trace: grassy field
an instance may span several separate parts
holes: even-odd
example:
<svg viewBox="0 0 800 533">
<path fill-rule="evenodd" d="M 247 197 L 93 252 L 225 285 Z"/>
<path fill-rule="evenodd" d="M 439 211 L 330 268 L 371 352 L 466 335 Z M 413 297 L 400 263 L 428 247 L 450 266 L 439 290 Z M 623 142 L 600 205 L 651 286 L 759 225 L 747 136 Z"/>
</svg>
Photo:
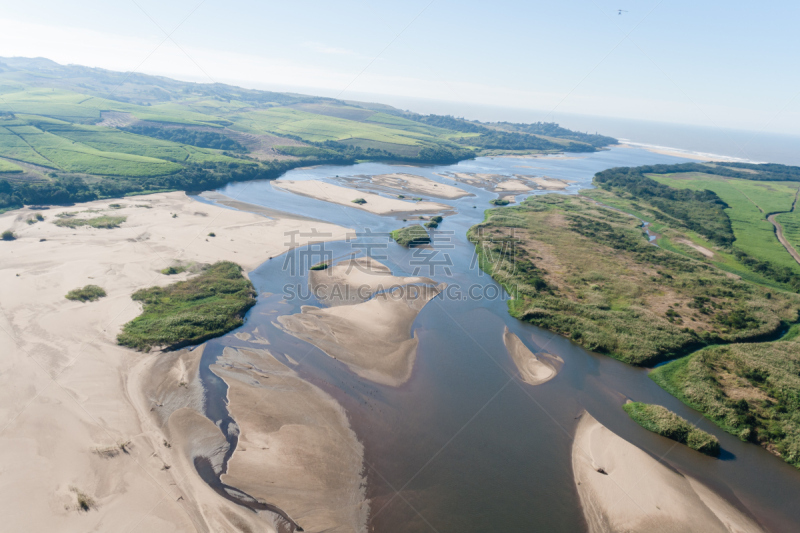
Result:
<svg viewBox="0 0 800 533">
<path fill-rule="evenodd" d="M 251 283 L 242 273 L 242 268 L 232 262 L 218 262 L 206 268 L 199 274 L 187 280 L 164 287 L 154 287 L 137 291 L 131 297 L 143 303 L 143 313 L 126 324 L 117 339 L 119 344 L 144 351 L 157 347 L 173 349 L 202 342 L 229 332 L 242 324 L 244 315 L 255 303 L 255 291 Z"/>
<path fill-rule="evenodd" d="M 61 204 L 156 190 L 206 190 L 234 181 L 275 178 L 293 167 L 321 164 L 345 164 L 374 160 L 446 165 L 485 152 L 480 146 L 517 150 L 546 144 L 550 150 L 579 146 L 572 141 L 550 140 L 532 134 L 506 131 L 498 138 L 495 126 L 444 116 L 415 114 L 379 104 L 362 104 L 302 95 L 251 90 L 219 84 L 196 84 L 138 74 L 60 65 L 41 59 L 4 58 L 0 79 L 0 157 L 0 174 L 15 170 L 14 161 L 32 164 L 7 186 L 0 182 L 0 211 L 27 205 Z M 584 135 L 552 125 L 556 134 L 572 137 Z M 600 148 L 616 140 L 605 138 Z M 595 150 L 584 143 L 577 148 Z"/>
<path fill-rule="evenodd" d="M 784 213 L 780 214 L 775 217 L 776 221 L 782 226 L 784 237 L 796 251 L 800 252 L 800 212 L 796 209 L 789 213 Z"/>
<path fill-rule="evenodd" d="M 712 456 L 718 456 L 720 452 L 720 447 L 718 439 L 712 435 L 695 427 L 695 426 L 676 414 L 662 406 L 635 402 L 630 402 L 623 405 L 623 409 L 627 412 L 632 419 L 648 430 L 686 445 L 693 449 Z"/>
<path fill-rule="evenodd" d="M 23 168 L 18 165 L 6 160 L 0 159 L 0 174 L 5 173 L 18 173 L 23 172 Z"/>
<path fill-rule="evenodd" d="M 483 268 L 505 287 L 514 298 L 508 305 L 513 316 L 568 337 L 588 348 L 632 364 L 649 365 L 685 354 L 705 344 L 749 340 L 774 334 L 786 323 L 797 321 L 800 297 L 739 280 L 703 262 L 650 245 L 633 217 L 598 205 L 589 199 L 559 195 L 529 197 L 521 205 L 488 210 L 486 221 L 470 229 L 469 237 L 474 242 Z"/>
<path fill-rule="evenodd" d="M 782 211 L 790 210 L 800 183 L 794 182 L 772 182 L 752 181 L 695 173 L 682 174 L 647 175 L 653 179 L 674 188 L 686 188 L 694 190 L 712 190 L 730 207 L 725 210 L 730 219 L 736 240 L 734 245 L 752 256 L 800 271 L 800 267 L 775 237 L 773 225 L 766 219 L 767 214 Z"/>
<path fill-rule="evenodd" d="M 800 468 L 800 346 L 795 339 L 756 344 L 748 343 L 709 347 L 687 357 L 671 362 L 652 371 L 649 375 L 654 381 L 688 405 L 699 411 L 726 431 L 738 436 L 743 440 L 760 443 L 790 463 Z"/>
</svg>

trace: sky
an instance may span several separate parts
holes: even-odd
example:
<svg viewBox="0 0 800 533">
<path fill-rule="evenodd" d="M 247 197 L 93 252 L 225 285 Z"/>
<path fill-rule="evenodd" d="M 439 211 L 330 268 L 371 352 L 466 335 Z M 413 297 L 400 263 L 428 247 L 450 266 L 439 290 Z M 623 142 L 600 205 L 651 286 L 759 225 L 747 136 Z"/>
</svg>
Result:
<svg viewBox="0 0 800 533">
<path fill-rule="evenodd" d="M 800 15 L 800 2 L 705 2 L 674 0 L 499 1 L 405 0 L 401 2 L 193 0 L 48 1 L 27 0 L 23 2 L 5 2 L 0 15 L 0 56 L 46 57 L 58 62 L 161 75 L 189 81 L 230 83 L 251 88 L 294 91 L 318 95 L 395 104 L 424 98 L 434 113 L 437 101 L 450 112 L 468 117 L 472 105 L 525 109 L 527 119 L 549 120 L 570 113 L 800 135 L 800 44 L 795 27 Z"/>
</svg>

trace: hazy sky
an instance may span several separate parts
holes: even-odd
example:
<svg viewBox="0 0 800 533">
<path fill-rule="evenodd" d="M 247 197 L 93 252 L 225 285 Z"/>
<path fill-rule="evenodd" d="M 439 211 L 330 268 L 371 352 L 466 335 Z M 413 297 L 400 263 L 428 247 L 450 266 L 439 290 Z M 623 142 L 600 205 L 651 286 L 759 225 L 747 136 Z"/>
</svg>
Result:
<svg viewBox="0 0 800 533">
<path fill-rule="evenodd" d="M 541 110 L 541 120 L 566 112 L 800 134 L 800 43 L 795 26 L 800 18 L 800 3 L 785 1 L 759 3 L 739 1 L 713 2 L 673 0 L 499 1 L 405 0 L 401 2 L 319 1 L 264 2 L 229 0 L 28 1 L 4 4 L 0 17 L 0 56 L 43 56 L 60 62 L 163 75 L 187 80 L 224 82 L 257 88 L 292 89 L 310 93 L 356 99 L 369 95 L 390 95 Z"/>
</svg>

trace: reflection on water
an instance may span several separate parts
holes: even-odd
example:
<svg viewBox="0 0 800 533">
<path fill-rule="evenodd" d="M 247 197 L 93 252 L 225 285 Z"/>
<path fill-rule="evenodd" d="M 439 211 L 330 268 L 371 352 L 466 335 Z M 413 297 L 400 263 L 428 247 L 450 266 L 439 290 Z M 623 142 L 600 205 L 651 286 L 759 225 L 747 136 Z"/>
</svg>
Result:
<svg viewBox="0 0 800 533">
<path fill-rule="evenodd" d="M 607 428 L 677 469 L 686 471 L 750 513 L 772 531 L 795 531 L 800 520 L 800 472 L 760 448 L 725 433 L 655 385 L 643 370 L 588 352 L 568 340 L 510 318 L 504 298 L 483 296 L 503 291 L 475 265 L 473 247 L 466 239 L 466 230 L 482 219 L 492 193 L 458 184 L 477 196 L 448 202 L 460 212 L 439 226 L 448 238 L 434 245 L 452 261 L 451 271 L 415 272 L 414 253 L 391 242 L 380 248 L 360 247 L 399 275 L 419 274 L 458 287 L 480 286 L 489 289 L 474 299 L 452 291 L 433 299 L 418 316 L 413 329 L 421 342 L 411 380 L 399 388 L 382 386 L 357 377 L 343 365 L 307 343 L 286 334 L 273 325 L 276 316 L 300 312 L 300 305 L 321 305 L 301 298 L 296 291 L 284 299 L 285 286 L 305 286 L 306 275 L 284 271 L 285 258 L 271 259 L 249 275 L 260 293 L 267 293 L 251 311 L 243 330 L 269 338 L 271 351 L 307 379 L 333 395 L 347 410 L 352 426 L 365 447 L 371 531 L 391 532 L 582 531 L 585 527 L 572 477 L 571 448 L 576 416 L 585 408 Z M 286 178 L 303 179 L 407 171 L 447 182 L 436 174 L 446 171 L 544 175 L 576 181 L 568 193 L 589 185 L 594 172 L 610 167 L 680 161 L 630 148 L 563 159 L 481 159 L 447 167 L 405 168 L 374 164 L 294 170 Z M 398 221 L 273 190 L 269 182 L 232 184 L 220 191 L 230 197 L 355 228 L 383 232 L 398 228 Z M 717 436 L 723 448 L 722 459 L 713 459 L 642 429 L 620 408 L 626 398 L 663 405 Z M 516 369 L 502 342 L 506 326 L 536 353 L 545 350 L 564 359 L 564 366 L 554 379 L 534 388 L 516 378 Z M 228 424 L 224 382 L 209 389 L 208 417 Z M 372 242 L 376 238 L 362 237 L 350 243 L 331 243 L 326 246 L 336 258 L 353 252 L 355 244 Z M 228 335 L 213 342 L 218 346 L 245 346 L 249 343 Z"/>
</svg>

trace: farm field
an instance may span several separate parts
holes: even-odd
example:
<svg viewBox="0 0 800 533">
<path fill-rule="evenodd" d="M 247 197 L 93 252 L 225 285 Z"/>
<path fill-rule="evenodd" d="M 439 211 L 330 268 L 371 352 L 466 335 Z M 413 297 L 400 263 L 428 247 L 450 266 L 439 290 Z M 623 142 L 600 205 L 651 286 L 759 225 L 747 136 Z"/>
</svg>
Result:
<svg viewBox="0 0 800 533">
<path fill-rule="evenodd" d="M 650 174 L 649 177 L 663 184 L 676 188 L 685 188 L 699 191 L 712 190 L 730 207 L 725 210 L 729 217 L 736 240 L 734 246 L 755 257 L 772 262 L 778 265 L 800 270 L 798 265 L 775 236 L 774 227 L 766 218 L 769 213 L 791 210 L 800 183 L 794 182 L 752 181 L 695 173 L 684 174 Z"/>
</svg>

